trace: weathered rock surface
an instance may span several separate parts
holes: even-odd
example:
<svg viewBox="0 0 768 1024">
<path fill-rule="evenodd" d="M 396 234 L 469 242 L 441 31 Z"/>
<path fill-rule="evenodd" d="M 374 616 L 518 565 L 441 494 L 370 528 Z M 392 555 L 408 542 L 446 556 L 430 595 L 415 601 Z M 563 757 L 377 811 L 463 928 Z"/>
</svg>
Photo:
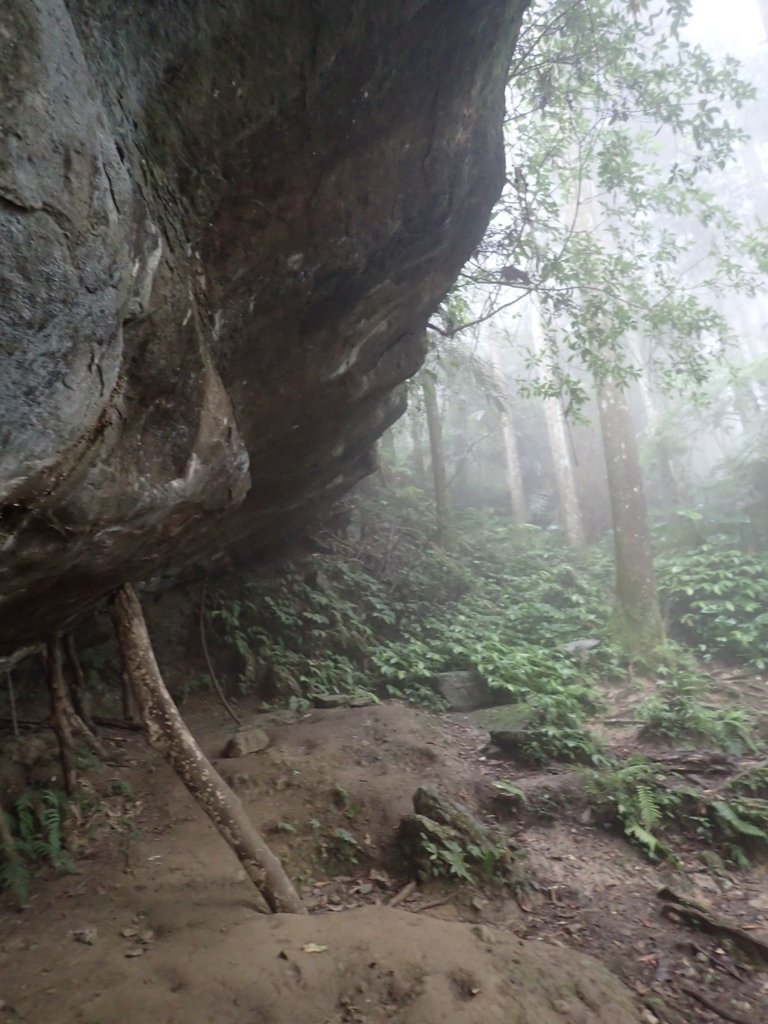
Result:
<svg viewBox="0 0 768 1024">
<path fill-rule="evenodd" d="M 318 508 L 371 469 L 371 443 L 403 408 L 398 385 L 420 365 L 424 323 L 478 240 L 504 177 L 501 128 L 505 74 L 524 0 L 489 0 L 480 7 L 457 0 L 271 2 L 267 0 L 4 0 L 0 10 L 0 629 L 0 653 L 17 649 L 75 618 L 87 604 L 126 579 L 140 580 L 243 541 L 236 554 L 259 560 L 269 555 Z"/>
<path fill-rule="evenodd" d="M 474 712 L 469 716 L 473 723 L 490 733 L 490 741 L 512 756 L 521 756 L 528 735 L 529 727 L 533 718 L 533 711 L 526 704 L 510 704 L 485 709 Z"/>
<path fill-rule="evenodd" d="M 270 745 L 270 736 L 260 727 L 251 725 L 239 728 L 226 743 L 222 752 L 222 756 L 228 758 L 236 758 L 263 751 Z"/>
<path fill-rule="evenodd" d="M 422 880 L 438 875 L 457 878 L 479 876 L 482 881 L 496 880 L 517 883 L 522 881 L 522 872 L 511 854 L 507 840 L 480 823 L 464 805 L 431 787 L 420 787 L 413 796 L 414 814 L 402 817 L 399 832 L 399 843 L 401 850 Z"/>
<path fill-rule="evenodd" d="M 317 694 L 312 699 L 312 703 L 315 707 L 323 709 L 345 707 L 366 707 L 376 704 L 377 700 L 372 696 L 357 695 L 351 694 Z"/>
<path fill-rule="evenodd" d="M 430 681 L 432 686 L 444 699 L 451 710 L 460 711 L 469 711 L 494 704 L 498 699 L 498 693 L 494 693 L 480 674 L 476 672 L 466 671 L 449 671 L 435 674 Z"/>
</svg>

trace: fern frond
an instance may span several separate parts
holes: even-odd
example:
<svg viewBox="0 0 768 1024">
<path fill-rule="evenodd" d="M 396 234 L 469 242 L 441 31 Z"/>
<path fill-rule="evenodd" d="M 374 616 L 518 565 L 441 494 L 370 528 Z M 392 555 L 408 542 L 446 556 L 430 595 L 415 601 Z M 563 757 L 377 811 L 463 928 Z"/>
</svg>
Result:
<svg viewBox="0 0 768 1024">
<path fill-rule="evenodd" d="M 659 823 L 662 817 L 660 808 L 653 790 L 648 785 L 638 784 L 636 790 L 638 807 L 642 826 L 649 831 L 652 831 Z"/>
<path fill-rule="evenodd" d="M 759 839 L 768 844 L 768 833 L 751 822 L 746 820 L 739 815 L 734 805 L 720 801 L 713 801 L 710 806 L 715 813 L 735 832 L 741 835 Z"/>
</svg>

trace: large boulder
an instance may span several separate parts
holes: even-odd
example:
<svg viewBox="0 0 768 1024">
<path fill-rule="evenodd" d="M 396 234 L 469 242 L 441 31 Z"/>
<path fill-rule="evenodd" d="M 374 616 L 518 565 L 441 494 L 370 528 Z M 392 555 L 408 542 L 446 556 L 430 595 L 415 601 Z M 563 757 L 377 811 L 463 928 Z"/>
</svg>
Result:
<svg viewBox="0 0 768 1024">
<path fill-rule="evenodd" d="M 234 545 L 237 556 L 265 560 L 318 509 L 371 469 L 371 443 L 404 409 L 399 384 L 421 364 L 425 322 L 479 239 L 504 179 L 501 121 L 505 79 L 524 0 L 404 0 L 400 3 L 273 0 L 4 0 L 0 8 L 0 561 L 0 654 L 16 649 L 77 618 L 88 604 L 126 579 L 144 579 Z"/>
</svg>

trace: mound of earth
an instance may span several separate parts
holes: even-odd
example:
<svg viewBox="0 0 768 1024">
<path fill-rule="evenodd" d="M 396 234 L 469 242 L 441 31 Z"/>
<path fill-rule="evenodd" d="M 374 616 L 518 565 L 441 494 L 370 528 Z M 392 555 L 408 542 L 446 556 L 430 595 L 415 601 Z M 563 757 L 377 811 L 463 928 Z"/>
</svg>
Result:
<svg viewBox="0 0 768 1024">
<path fill-rule="evenodd" d="M 147 955 L 125 958 L 122 939 L 108 936 L 93 946 L 72 942 L 63 950 L 70 984 L 53 992 L 42 985 L 22 1003 L 24 1018 L 56 1024 L 94 1024 L 162 1022 L 168 1024 L 335 1024 L 345 1022 L 427 1024 L 640 1024 L 627 990 L 596 961 L 568 950 L 523 941 L 496 929 L 442 921 L 380 906 L 339 913 L 300 917 L 233 914 L 230 926 L 212 931 L 207 922 L 164 924 Z M 93 974 L 99 972 L 95 991 Z"/>
<path fill-rule="evenodd" d="M 78 875 L 36 871 L 23 914 L 6 897 L 0 898 L 0 1020 L 44 1021 L 48 1024 L 229 1024 L 319 1024 L 349 1022 L 556 1024 L 638 1023 L 717 1024 L 712 1006 L 748 1024 L 768 1019 L 768 980 L 742 963 L 720 934 L 707 936 L 662 913 L 658 887 L 672 883 L 755 935 L 766 925 L 766 866 L 758 864 L 737 876 L 709 877 L 699 860 L 700 844 L 683 848 L 679 868 L 652 863 L 592 820 L 572 791 L 573 771 L 521 768 L 487 753 L 487 734 L 459 715 L 435 716 L 394 702 L 372 707 L 265 713 L 241 702 L 243 721 L 264 730 L 270 741 L 265 749 L 240 757 L 221 757 L 233 731 L 221 708 L 201 696 L 184 705 L 185 718 L 206 752 L 226 774 L 296 884 L 310 913 L 307 917 L 266 916 L 240 865 L 172 771 L 133 733 L 112 732 L 104 738 L 117 763 L 95 765 L 87 772 L 76 837 Z M 500 830 L 515 844 L 528 885 L 522 887 L 419 879 L 397 855 L 398 827 L 420 787 L 432 788 L 463 804 L 485 826 Z M 22 776 L 57 789 L 50 733 L 42 732 L 3 747 Z M 530 796 L 527 804 L 499 804 L 497 782 L 509 782 Z"/>
</svg>

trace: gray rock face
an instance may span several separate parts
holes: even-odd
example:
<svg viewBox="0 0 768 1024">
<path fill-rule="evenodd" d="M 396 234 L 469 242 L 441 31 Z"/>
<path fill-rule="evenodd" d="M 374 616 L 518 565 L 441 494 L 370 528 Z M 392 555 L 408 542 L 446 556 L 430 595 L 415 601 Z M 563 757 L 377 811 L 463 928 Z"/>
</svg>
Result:
<svg viewBox="0 0 768 1024">
<path fill-rule="evenodd" d="M 424 323 L 479 238 L 504 177 L 501 129 L 504 78 L 524 0 L 489 0 L 479 8 L 460 0 L 405 0 L 401 3 L 271 0 L 5 0 L 0 7 L 0 552 L 0 654 L 41 639 L 54 627 L 68 625 L 91 602 L 126 579 L 140 580 L 229 547 L 240 558 L 264 559 L 317 510 L 371 469 L 371 443 L 402 410 L 400 384 L 421 363 Z"/>
<path fill-rule="evenodd" d="M 489 706 L 498 698 L 498 694 L 493 694 L 485 680 L 479 673 L 467 671 L 440 672 L 431 678 L 431 684 L 434 688 L 446 701 L 451 709 L 457 711 L 468 711 Z"/>
<path fill-rule="evenodd" d="M 319 694 L 312 697 L 312 703 L 316 708 L 325 709 L 344 707 L 364 707 L 373 705 L 377 703 L 376 699 L 372 696 L 368 697 L 349 694 Z"/>
<path fill-rule="evenodd" d="M 510 704 L 473 712 L 470 717 L 475 724 L 489 732 L 491 741 L 509 754 L 516 755 L 521 753 L 528 735 L 528 730 L 533 718 L 533 711 L 526 704 Z"/>
<path fill-rule="evenodd" d="M 270 738 L 264 730 L 257 726 L 245 726 L 237 730 L 227 742 L 221 756 L 228 758 L 238 758 L 265 750 L 270 745 Z"/>
</svg>

